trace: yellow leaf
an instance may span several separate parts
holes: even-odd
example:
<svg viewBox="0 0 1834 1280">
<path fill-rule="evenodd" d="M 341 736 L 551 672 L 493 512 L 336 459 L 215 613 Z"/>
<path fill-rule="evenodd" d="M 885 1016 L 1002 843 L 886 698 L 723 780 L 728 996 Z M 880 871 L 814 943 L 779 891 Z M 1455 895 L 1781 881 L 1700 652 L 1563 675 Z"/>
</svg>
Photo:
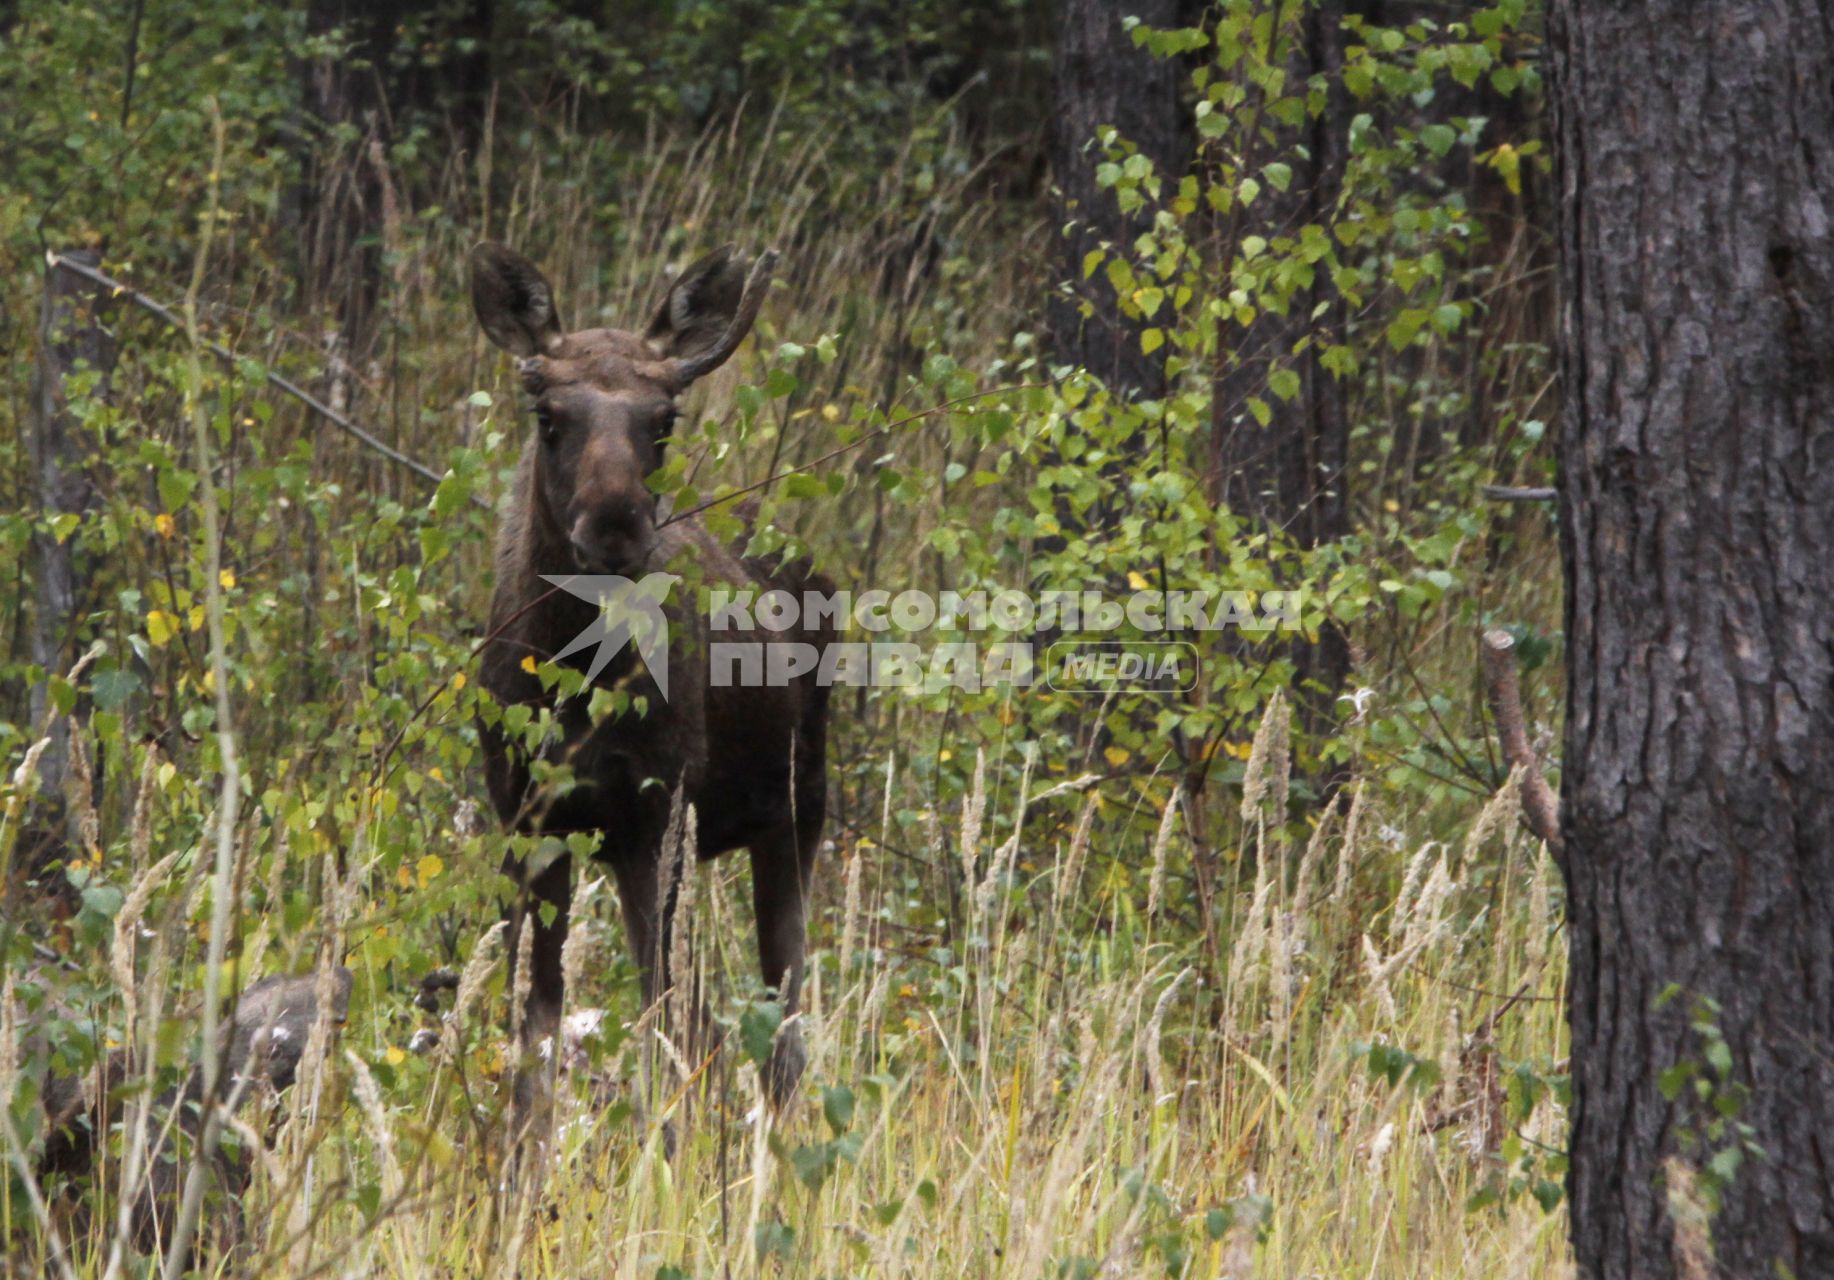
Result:
<svg viewBox="0 0 1834 1280">
<path fill-rule="evenodd" d="M 391 1045 L 386 1051 L 384 1056 L 387 1063 L 391 1066 L 397 1066 L 404 1062 L 407 1055 L 402 1049 Z"/>
<path fill-rule="evenodd" d="M 231 569 L 225 568 L 219 571 L 219 583 L 222 589 L 229 590 L 234 588 L 237 581 L 235 573 Z"/>
<path fill-rule="evenodd" d="M 396 879 L 399 886 L 403 888 L 412 888 L 414 883 L 412 872 L 404 862 L 397 867 Z"/>
<path fill-rule="evenodd" d="M 188 612 L 188 626 L 190 631 L 196 632 L 202 629 L 206 620 L 206 612 L 203 605 L 193 605 Z"/>
<path fill-rule="evenodd" d="M 437 855 L 429 854 L 422 857 L 416 866 L 419 883 L 421 888 L 427 887 L 433 879 L 437 878 L 444 871 L 444 863 Z"/>
<path fill-rule="evenodd" d="M 1130 587 L 1137 591 L 1145 591 L 1150 589 L 1150 582 L 1140 572 L 1130 570 L 1127 576 Z"/>
<path fill-rule="evenodd" d="M 524 657 L 520 664 L 522 670 L 531 674 L 536 674 L 538 670 L 538 664 L 534 656 L 531 654 Z"/>
<path fill-rule="evenodd" d="M 427 770 L 427 776 L 434 781 L 444 783 L 445 779 L 442 769 L 438 766 L 433 766 Z"/>
<path fill-rule="evenodd" d="M 948 762 L 953 758 L 953 754 L 951 750 L 945 748 L 939 752 L 938 756 L 939 762 Z"/>
<path fill-rule="evenodd" d="M 155 609 L 147 614 L 147 629 L 149 638 L 155 647 L 164 648 L 179 631 L 179 622 L 178 618 L 168 611 Z"/>
<path fill-rule="evenodd" d="M 463 690 L 467 682 L 467 676 L 462 672 L 455 674 L 452 680 L 452 686 L 455 691 Z"/>
<path fill-rule="evenodd" d="M 1104 756 L 1110 766 L 1118 768 L 1126 764 L 1131 758 L 1131 752 L 1123 747 L 1115 746 L 1110 746 L 1104 750 Z"/>
<path fill-rule="evenodd" d="M 155 516 L 154 525 L 157 532 L 161 538 L 171 538 L 175 532 L 175 521 L 171 515 L 161 511 Z"/>
</svg>

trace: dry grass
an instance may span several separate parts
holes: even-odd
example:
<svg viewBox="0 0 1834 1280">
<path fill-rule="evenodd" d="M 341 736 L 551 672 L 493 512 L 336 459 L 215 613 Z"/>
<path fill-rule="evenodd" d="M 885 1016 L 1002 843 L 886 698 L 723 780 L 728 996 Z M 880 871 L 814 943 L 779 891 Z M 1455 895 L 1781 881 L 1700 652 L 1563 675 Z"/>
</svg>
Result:
<svg viewBox="0 0 1834 1280">
<path fill-rule="evenodd" d="M 1469 815 L 1469 846 L 1415 845 L 1362 791 L 1353 832 L 1337 824 L 1299 848 L 1268 834 L 1259 861 L 1246 856 L 1224 909 L 1241 922 L 1221 993 L 1198 984 L 1201 955 L 1150 938 L 1123 877 L 1159 846 L 1175 872 L 1184 851 L 1175 833 L 1117 853 L 1071 908 L 1055 892 L 1085 853 L 1076 797 L 1037 806 L 1020 847 L 997 847 L 986 787 L 968 796 L 960 857 L 983 870 L 1011 858 L 1019 887 L 965 896 L 969 912 L 946 950 L 912 948 L 914 905 L 867 840 L 839 849 L 821 915 L 827 958 L 812 977 L 807 1024 L 811 1069 L 801 1103 L 772 1118 L 737 1033 L 708 1065 L 658 1057 L 649 1104 L 633 1113 L 642 1027 L 604 1053 L 590 1038 L 561 1084 L 558 1136 L 540 1177 L 508 1180 L 502 1106 L 510 1072 L 499 1016 L 480 1024 L 481 999 L 504 1000 L 494 928 L 476 941 L 442 1050 L 401 1063 L 402 1019 L 383 972 L 358 970 L 358 1004 L 339 1051 L 313 1053 L 271 1125 L 246 1202 L 245 1274 L 397 1277 L 722 1275 L 1501 1276 L 1566 1274 L 1563 1219 L 1523 1197 L 1505 1209 L 1467 1210 L 1466 1202 L 1495 1171 L 1505 1064 L 1563 1058 L 1559 948 L 1547 946 L 1550 866 L 1496 803 Z M 730 905 L 745 898 L 742 860 L 699 867 L 692 905 L 701 974 L 729 1015 L 750 988 L 749 929 Z M 1437 1081 L 1393 1084 L 1370 1070 L 1357 1046 L 1375 1040 L 1437 1065 Z M 76 1230 L 74 1275 L 102 1275 L 111 1219 Z M 630 1014 L 628 996 L 587 969 L 573 1002 Z M 835 1135 L 823 1102 L 851 1142 L 816 1189 L 801 1179 Z M 156 1019 L 165 963 L 142 956 L 135 999 Z M 1524 1126 L 1525 1137 L 1557 1146 L 1562 1117 L 1544 1100 Z M 596 942 L 616 911 L 609 893 L 595 893 L 584 914 Z M 842 1116 L 834 1087 L 846 1087 L 856 1105 Z M 372 1065 L 388 1062 L 390 1087 L 379 1087 Z"/>
</svg>

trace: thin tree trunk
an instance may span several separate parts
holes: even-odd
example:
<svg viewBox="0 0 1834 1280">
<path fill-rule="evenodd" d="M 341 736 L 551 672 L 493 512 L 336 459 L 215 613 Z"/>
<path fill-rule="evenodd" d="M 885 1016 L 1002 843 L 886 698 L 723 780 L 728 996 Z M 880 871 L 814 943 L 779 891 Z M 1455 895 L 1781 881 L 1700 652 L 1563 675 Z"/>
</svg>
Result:
<svg viewBox="0 0 1834 1280">
<path fill-rule="evenodd" d="M 1572 1035 L 1571 1230 L 1582 1276 L 1834 1276 L 1834 870 L 1834 309 L 1834 57 L 1826 8 L 1799 0 L 1765 3 L 1608 5 L 1556 0 L 1549 28 L 1561 213 L 1562 534 L 1570 673 L 1563 779 Z"/>
<path fill-rule="evenodd" d="M 92 394 L 103 395 L 115 362 L 117 344 L 101 319 L 106 300 L 102 290 L 74 273 L 48 267 L 45 279 L 32 398 L 32 450 L 41 514 L 48 521 L 61 514 L 84 514 L 96 506 L 98 496 L 90 472 L 96 443 L 69 407 L 69 378 L 82 370 L 93 370 L 101 379 Z M 59 538 L 42 529 L 33 537 L 36 594 L 31 641 L 32 661 L 49 675 L 63 674 L 75 660 L 78 608 L 90 569 L 75 537 Z M 68 722 L 60 716 L 51 729 L 52 741 L 40 761 L 38 772 L 43 792 L 54 809 L 62 803 L 68 764 Z M 34 733 L 46 722 L 48 686 L 41 682 L 31 690 L 30 715 Z M 90 266 L 99 264 L 98 253 L 77 249 L 66 256 Z"/>
</svg>

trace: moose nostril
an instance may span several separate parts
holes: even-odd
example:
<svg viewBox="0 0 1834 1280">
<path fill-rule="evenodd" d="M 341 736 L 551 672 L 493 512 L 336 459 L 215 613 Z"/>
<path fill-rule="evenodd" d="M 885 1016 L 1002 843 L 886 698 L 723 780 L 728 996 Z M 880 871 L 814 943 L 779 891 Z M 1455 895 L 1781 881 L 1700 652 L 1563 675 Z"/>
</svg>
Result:
<svg viewBox="0 0 1834 1280">
<path fill-rule="evenodd" d="M 614 500 L 582 513 L 573 522 L 569 537 L 576 560 L 601 571 L 620 572 L 634 567 L 648 555 L 654 539 L 653 527 L 646 510 L 635 501 Z"/>
</svg>

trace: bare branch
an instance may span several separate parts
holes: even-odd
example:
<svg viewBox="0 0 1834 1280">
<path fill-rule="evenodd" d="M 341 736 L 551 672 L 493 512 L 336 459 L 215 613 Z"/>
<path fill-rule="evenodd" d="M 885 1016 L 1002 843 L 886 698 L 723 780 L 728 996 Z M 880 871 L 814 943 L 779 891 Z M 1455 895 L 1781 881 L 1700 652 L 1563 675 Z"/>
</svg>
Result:
<svg viewBox="0 0 1834 1280">
<path fill-rule="evenodd" d="M 1551 487 L 1519 487 L 1488 484 L 1481 486 L 1482 493 L 1488 498 L 1499 501 L 1515 502 L 1555 501 L 1558 496 L 1558 490 Z"/>
<path fill-rule="evenodd" d="M 1536 753 L 1527 738 L 1516 669 L 1514 637 L 1499 628 L 1485 631 L 1481 647 L 1482 668 L 1492 714 L 1495 719 L 1505 758 L 1512 769 L 1520 771 L 1523 816 L 1531 831 L 1546 843 L 1557 860 L 1564 852 L 1560 834 L 1558 802 L 1546 780 Z"/>
<path fill-rule="evenodd" d="M 372 433 L 306 391 L 290 379 L 263 367 L 263 376 L 270 385 L 299 401 L 312 411 L 377 453 L 435 484 L 444 479 L 440 473 L 388 445 Z M 114 295 L 126 298 L 174 329 L 185 330 L 186 321 L 167 306 L 72 256 L 48 250 L 46 258 L 49 269 L 65 271 L 111 290 Z M 215 341 L 200 338 L 197 345 L 231 366 L 242 364 L 245 358 Z M 491 504 L 473 494 L 473 502 L 488 510 Z"/>
</svg>

